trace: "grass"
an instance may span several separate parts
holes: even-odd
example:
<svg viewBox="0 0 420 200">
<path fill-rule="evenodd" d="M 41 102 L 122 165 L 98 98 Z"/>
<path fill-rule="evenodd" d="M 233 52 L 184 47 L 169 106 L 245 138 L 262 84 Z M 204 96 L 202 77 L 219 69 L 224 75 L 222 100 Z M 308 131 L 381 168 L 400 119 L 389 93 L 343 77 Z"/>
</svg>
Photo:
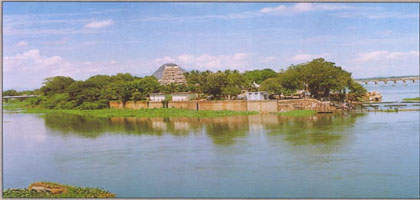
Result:
<svg viewBox="0 0 420 200">
<path fill-rule="evenodd" d="M 292 110 L 294 111 L 283 112 L 277 113 L 282 116 L 297 117 L 301 117 L 312 116 L 316 114 L 317 112 L 313 110 Z"/>
<path fill-rule="evenodd" d="M 417 97 L 413 98 L 406 98 L 402 100 L 406 101 L 420 101 L 420 97 Z"/>
<path fill-rule="evenodd" d="M 3 198 L 114 198 L 115 194 L 109 192 L 102 189 L 97 188 L 83 187 L 79 187 L 49 182 L 38 182 L 31 184 L 28 188 L 20 189 L 8 189 L 3 192 Z M 41 187 L 48 190 L 39 191 L 31 190 L 32 186 Z"/>
<path fill-rule="evenodd" d="M 60 109 L 51 109 L 35 108 L 22 104 L 24 103 L 19 102 L 19 103 L 8 104 L 3 106 L 4 110 L 15 111 L 22 110 L 19 112 L 28 113 L 60 113 L 73 114 L 83 116 L 100 117 L 104 118 L 117 117 L 175 117 L 215 117 L 236 116 L 240 116 L 257 114 L 258 112 L 229 111 L 206 111 L 202 110 L 198 111 L 172 108 L 164 108 L 142 109 L 135 110 L 131 109 L 108 109 L 86 110 Z"/>
</svg>

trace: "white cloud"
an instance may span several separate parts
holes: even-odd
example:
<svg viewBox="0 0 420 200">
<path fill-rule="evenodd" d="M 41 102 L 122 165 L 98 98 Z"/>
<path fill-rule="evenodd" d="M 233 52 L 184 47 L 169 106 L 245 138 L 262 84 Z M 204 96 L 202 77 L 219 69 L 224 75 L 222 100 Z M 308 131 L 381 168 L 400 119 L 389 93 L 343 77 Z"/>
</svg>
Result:
<svg viewBox="0 0 420 200">
<path fill-rule="evenodd" d="M 202 55 L 184 54 L 179 56 L 173 57 L 166 57 L 155 59 L 155 64 L 160 65 L 169 62 L 173 62 L 185 68 L 189 69 L 206 68 L 203 70 L 210 70 L 214 71 L 218 70 L 222 70 L 230 68 L 230 69 L 234 68 L 239 70 L 244 69 L 248 66 L 249 62 L 248 62 L 252 55 L 245 53 L 236 53 L 231 55 L 218 55 L 200 54 Z M 199 69 L 202 70 L 204 69 Z"/>
<path fill-rule="evenodd" d="M 273 56 L 267 56 L 269 57 L 262 58 L 261 61 L 263 63 L 269 63 L 275 60 L 275 57 Z"/>
<path fill-rule="evenodd" d="M 289 6 L 280 5 L 275 7 L 266 7 L 261 9 L 260 12 L 262 13 L 278 15 L 291 15 L 296 14 L 313 11 L 323 11 L 342 10 L 353 9 L 352 7 L 348 6 L 341 5 L 327 4 L 306 3 L 305 3 L 296 3 L 295 5 Z"/>
<path fill-rule="evenodd" d="M 19 42 L 15 44 L 15 47 L 22 47 L 27 46 L 27 42 L 25 41 L 19 41 Z"/>
<path fill-rule="evenodd" d="M 55 55 L 53 56 L 48 56 L 41 54 L 41 51 L 37 49 L 33 49 L 22 53 L 19 53 L 14 56 L 8 56 L 4 57 L 4 63 L 3 67 L 4 77 L 4 84 L 6 88 L 40 88 L 44 78 L 55 76 L 69 76 L 76 79 L 81 78 L 85 78 L 100 73 L 106 72 L 110 68 L 105 68 L 106 65 L 99 63 L 85 62 L 87 63 L 73 63 L 66 60 L 60 56 Z M 13 78 L 18 77 L 20 78 Z"/>
<path fill-rule="evenodd" d="M 403 59 L 414 56 L 418 59 L 419 55 L 419 51 L 396 52 L 392 52 L 384 50 L 379 50 L 377 51 L 373 51 L 359 54 L 354 60 L 356 62 L 369 62 L 374 61 L 372 62 L 391 60 Z"/>
<path fill-rule="evenodd" d="M 109 19 L 110 20 L 97 21 L 93 21 L 89 23 L 84 26 L 86 28 L 94 28 L 92 29 L 102 28 L 110 26 L 114 24 L 113 20 Z"/>
<path fill-rule="evenodd" d="M 8 56 L 4 57 L 4 70 L 5 72 L 17 70 L 18 71 L 35 71 L 40 70 L 52 65 L 61 63 L 63 59 L 59 56 L 53 56 L 49 57 L 40 55 L 40 51 L 38 49 L 34 49 L 14 56 Z"/>
</svg>

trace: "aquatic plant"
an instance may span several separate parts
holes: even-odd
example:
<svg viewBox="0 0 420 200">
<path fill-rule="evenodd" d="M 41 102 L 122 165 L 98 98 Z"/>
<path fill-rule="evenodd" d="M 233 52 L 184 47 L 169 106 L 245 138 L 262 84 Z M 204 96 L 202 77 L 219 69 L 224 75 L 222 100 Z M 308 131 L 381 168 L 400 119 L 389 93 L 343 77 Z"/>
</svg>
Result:
<svg viewBox="0 0 420 200">
<path fill-rule="evenodd" d="M 22 104 L 15 104 L 8 107 L 4 107 L 4 109 L 14 108 L 22 108 L 21 112 L 26 113 L 62 113 L 79 115 L 83 116 L 100 117 L 104 118 L 117 117 L 215 117 L 236 116 L 240 116 L 257 114 L 259 112 L 237 111 L 233 111 L 225 110 L 221 111 L 205 110 L 198 110 L 200 111 L 192 110 L 181 109 L 171 108 L 164 108 L 142 109 L 135 110 L 133 109 L 104 109 L 86 110 L 64 109 L 48 109 L 40 108 L 25 106 Z"/>
<path fill-rule="evenodd" d="M 3 197 L 6 198 L 114 198 L 115 194 L 109 192 L 99 188 L 81 187 L 66 185 L 50 182 L 37 182 L 31 184 L 28 188 L 20 189 L 8 189 L 3 192 Z"/>
<path fill-rule="evenodd" d="M 294 111 L 283 112 L 277 113 L 282 116 L 297 117 L 301 117 L 312 116 L 316 114 L 317 112 L 313 110 L 292 110 Z"/>
<path fill-rule="evenodd" d="M 404 98 L 403 101 L 420 101 L 420 97 L 416 97 L 414 98 Z"/>
</svg>

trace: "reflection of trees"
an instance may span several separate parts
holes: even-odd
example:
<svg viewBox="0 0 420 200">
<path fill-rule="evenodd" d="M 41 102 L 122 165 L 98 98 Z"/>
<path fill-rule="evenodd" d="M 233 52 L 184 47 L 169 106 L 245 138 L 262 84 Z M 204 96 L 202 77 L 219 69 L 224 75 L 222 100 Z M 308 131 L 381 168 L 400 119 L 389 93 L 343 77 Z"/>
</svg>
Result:
<svg viewBox="0 0 420 200">
<path fill-rule="evenodd" d="M 230 117 L 210 118 L 152 118 L 116 117 L 108 119 L 102 118 L 84 117 L 75 115 L 54 113 L 44 116 L 46 126 L 63 134 L 75 134 L 84 137 L 97 137 L 105 133 L 145 135 L 162 135 L 166 133 L 178 136 L 185 136 L 191 133 L 199 133 L 203 126 L 207 134 L 215 144 L 226 145 L 230 145 L 235 143 L 235 139 L 242 137 L 246 137 L 249 131 L 268 131 L 268 135 L 281 135 L 285 141 L 293 145 L 328 145 L 331 147 L 343 140 L 343 137 L 347 137 L 344 130 L 346 130 L 353 125 L 360 114 L 336 114 L 318 115 L 307 117 L 296 118 L 271 115 L 235 116 Z"/>
<path fill-rule="evenodd" d="M 234 144 L 236 138 L 246 136 L 249 130 L 249 125 L 247 116 L 239 116 L 237 117 L 227 117 L 219 118 L 205 119 L 201 121 L 204 123 L 207 134 L 212 139 L 215 144 L 225 145 L 229 145 Z"/>
<path fill-rule="evenodd" d="M 269 135 L 283 135 L 286 141 L 293 145 L 324 145 L 331 147 L 337 144 L 344 139 L 342 137 L 348 137 L 346 130 L 352 127 L 358 118 L 364 114 L 346 113 L 339 113 L 337 114 L 315 115 L 316 116 L 295 118 L 287 117 L 278 117 L 278 124 L 277 128 L 271 129 Z"/>
<path fill-rule="evenodd" d="M 171 134 L 177 136 L 184 136 L 190 133 L 198 133 L 204 126 L 206 131 L 215 144 L 229 145 L 234 143 L 235 138 L 240 137 L 244 137 L 249 129 L 248 123 L 248 119 L 246 116 L 211 118 L 191 118 L 187 117 L 183 118 L 154 118 L 114 117 L 109 119 L 88 117 L 67 114 L 53 113 L 44 116 L 46 126 L 51 129 L 56 130 L 63 134 L 75 134 L 84 137 L 97 137 L 105 133 L 134 134 L 138 135 L 142 134 L 149 135 L 162 135 L 165 133 Z"/>
<path fill-rule="evenodd" d="M 108 119 L 102 118 L 85 117 L 76 115 L 54 113 L 42 116 L 44 117 L 46 126 L 51 129 L 56 130 L 63 134 L 76 134 L 83 137 L 97 137 L 105 133 L 135 134 L 161 135 L 166 132 L 176 135 L 185 135 L 192 131 L 197 130 L 200 128 L 199 124 L 192 119 L 192 121 L 184 121 L 184 119 L 154 118 L 127 118 L 117 117 Z"/>
</svg>

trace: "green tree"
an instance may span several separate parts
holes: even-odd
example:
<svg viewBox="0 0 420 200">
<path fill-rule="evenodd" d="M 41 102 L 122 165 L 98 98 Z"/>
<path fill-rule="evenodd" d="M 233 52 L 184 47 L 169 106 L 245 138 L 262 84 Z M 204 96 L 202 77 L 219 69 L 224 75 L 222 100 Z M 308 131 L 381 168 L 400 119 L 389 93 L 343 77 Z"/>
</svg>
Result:
<svg viewBox="0 0 420 200">
<path fill-rule="evenodd" d="M 66 88 L 74 82 L 74 80 L 70 77 L 59 76 L 55 76 L 55 77 L 46 78 L 43 84 L 45 85 L 40 88 L 40 89 L 43 94 L 46 95 L 56 93 L 61 93 L 65 92 Z"/>
<path fill-rule="evenodd" d="M 313 60 L 310 62 L 290 67 L 285 73 L 288 73 L 288 71 L 296 71 L 297 74 L 295 78 L 297 85 L 303 89 L 308 90 L 314 98 L 329 97 L 331 91 L 340 93 L 345 92 L 345 88 L 350 84 L 351 78 L 351 73 L 345 72 L 342 68 L 335 65 L 335 63 L 326 61 L 322 58 L 318 58 Z"/>
<path fill-rule="evenodd" d="M 277 76 L 277 74 L 274 70 L 270 69 L 266 68 L 268 69 L 259 70 L 255 70 L 249 71 L 244 72 L 243 76 L 247 79 L 250 84 L 251 82 L 251 84 L 255 82 L 255 83 L 260 84 L 265 80 L 269 78 L 273 78 Z"/>
<path fill-rule="evenodd" d="M 10 90 L 3 91 L 3 94 L 1 95 L 6 96 L 17 96 L 18 94 L 18 92 L 16 90 L 12 89 Z"/>
</svg>

